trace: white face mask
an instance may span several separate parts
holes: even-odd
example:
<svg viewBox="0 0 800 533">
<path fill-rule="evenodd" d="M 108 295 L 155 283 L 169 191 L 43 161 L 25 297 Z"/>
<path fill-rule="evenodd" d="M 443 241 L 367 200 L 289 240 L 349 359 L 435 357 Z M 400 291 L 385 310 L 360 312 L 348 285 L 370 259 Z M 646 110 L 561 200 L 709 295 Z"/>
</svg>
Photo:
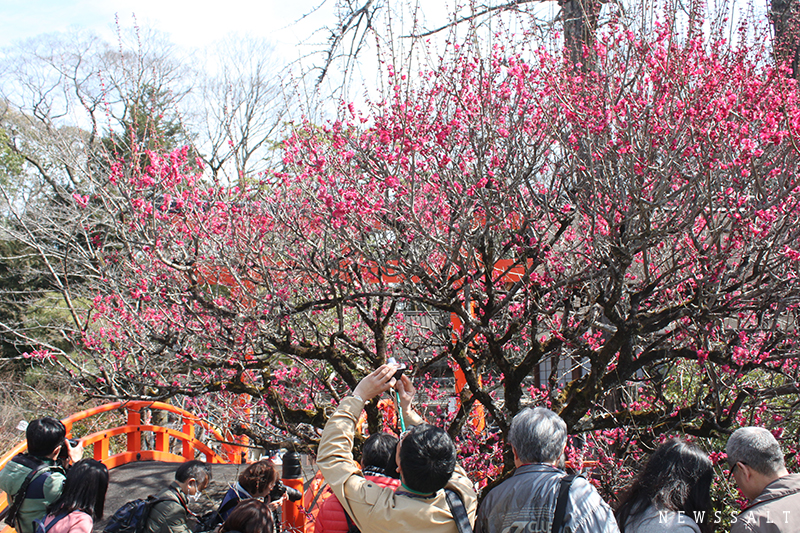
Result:
<svg viewBox="0 0 800 533">
<path fill-rule="evenodd" d="M 195 493 L 188 495 L 189 500 L 193 502 L 197 502 L 200 498 L 202 493 L 199 489 L 199 485 L 195 483 L 194 488 Z M 188 488 L 191 489 L 191 487 Z"/>
</svg>

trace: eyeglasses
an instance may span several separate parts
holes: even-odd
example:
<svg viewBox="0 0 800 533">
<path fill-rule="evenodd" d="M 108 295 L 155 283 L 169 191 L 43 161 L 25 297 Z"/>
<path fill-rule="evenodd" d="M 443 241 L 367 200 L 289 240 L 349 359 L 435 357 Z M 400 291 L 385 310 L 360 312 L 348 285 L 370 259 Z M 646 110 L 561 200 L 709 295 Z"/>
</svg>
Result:
<svg viewBox="0 0 800 533">
<path fill-rule="evenodd" d="M 737 462 L 732 465 L 728 474 L 728 481 L 730 482 L 734 475 L 734 473 L 736 469 L 738 466 L 739 462 Z M 746 463 L 741 463 L 744 464 Z"/>
</svg>

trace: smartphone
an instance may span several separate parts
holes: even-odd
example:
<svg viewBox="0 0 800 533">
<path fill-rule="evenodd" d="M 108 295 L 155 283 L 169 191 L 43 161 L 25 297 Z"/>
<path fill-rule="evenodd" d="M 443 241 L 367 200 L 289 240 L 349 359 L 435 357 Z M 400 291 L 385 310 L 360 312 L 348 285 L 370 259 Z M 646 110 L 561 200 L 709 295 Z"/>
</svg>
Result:
<svg viewBox="0 0 800 533">
<path fill-rule="evenodd" d="M 393 376 L 394 380 L 400 380 L 403 374 L 407 369 L 406 365 L 402 363 Z"/>
<path fill-rule="evenodd" d="M 403 374 L 407 368 L 405 364 L 399 364 L 399 367 L 394 374 L 393 377 L 396 380 L 400 380 Z M 386 363 L 396 365 L 398 364 L 394 357 L 389 357 Z"/>
</svg>

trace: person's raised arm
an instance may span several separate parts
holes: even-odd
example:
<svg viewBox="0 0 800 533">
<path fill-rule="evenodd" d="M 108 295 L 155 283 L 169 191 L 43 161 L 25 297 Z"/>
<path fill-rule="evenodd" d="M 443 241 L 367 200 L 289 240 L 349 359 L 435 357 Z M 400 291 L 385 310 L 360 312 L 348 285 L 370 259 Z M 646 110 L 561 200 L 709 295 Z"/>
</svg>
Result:
<svg viewBox="0 0 800 533">
<path fill-rule="evenodd" d="M 317 464 L 325 479 L 342 505 L 360 527 L 358 517 L 353 515 L 347 494 L 357 495 L 366 481 L 359 473 L 360 467 L 353 458 L 352 451 L 355 427 L 365 402 L 390 389 L 396 382 L 393 376 L 397 368 L 392 365 L 383 365 L 362 379 L 354 390 L 352 396 L 342 399 L 336 411 L 327 422 L 323 431 L 318 449 Z"/>
<path fill-rule="evenodd" d="M 394 386 L 398 394 L 399 406 L 401 409 L 404 420 L 407 426 L 413 426 L 421 424 L 424 420 L 412 407 L 413 401 L 416 391 L 410 378 L 403 374 Z"/>
<path fill-rule="evenodd" d="M 351 397 L 347 397 L 342 400 L 337 409 L 326 424 L 321 437 L 318 452 L 317 463 L 326 480 L 337 495 L 341 498 L 335 487 L 341 487 L 349 477 L 360 470 L 359 466 L 353 459 L 352 450 L 355 427 L 365 402 L 390 389 L 397 381 L 392 377 L 397 368 L 392 365 L 383 365 L 371 373 L 364 377 L 355 388 Z"/>
<path fill-rule="evenodd" d="M 461 465 L 457 463 L 454 471 L 446 486 L 448 489 L 457 491 L 466 508 L 470 524 L 474 523 L 477 509 L 477 497 L 471 481 Z M 425 421 L 417 412 L 413 410 L 412 405 L 416 390 L 410 378 L 404 374 L 394 387 L 398 393 L 398 399 L 407 426 L 412 426 L 421 424 Z"/>
<path fill-rule="evenodd" d="M 359 398 L 364 402 L 368 401 L 392 388 L 396 382 L 393 375 L 398 369 L 395 365 L 386 364 L 381 366 L 373 372 L 362 379 L 353 391 L 353 396 Z"/>
</svg>

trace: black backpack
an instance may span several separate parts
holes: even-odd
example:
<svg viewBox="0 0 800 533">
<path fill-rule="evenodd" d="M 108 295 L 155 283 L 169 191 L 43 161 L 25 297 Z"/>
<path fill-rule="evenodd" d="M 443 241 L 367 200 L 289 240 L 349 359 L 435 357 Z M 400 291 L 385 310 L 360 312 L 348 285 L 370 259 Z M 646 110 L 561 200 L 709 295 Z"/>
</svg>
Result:
<svg viewBox="0 0 800 533">
<path fill-rule="evenodd" d="M 19 454 L 11 460 L 31 469 L 16 494 L 12 496 L 8 495 L 9 504 L 0 515 L 0 519 L 13 528 L 19 530 L 18 515 L 20 509 L 27 495 L 28 488 L 33 481 L 41 475 L 49 475 L 58 468 L 44 463 L 40 460 L 27 454 Z"/>
<path fill-rule="evenodd" d="M 241 500 L 237 497 L 233 497 L 226 502 L 219 509 L 208 512 L 198 518 L 198 523 L 193 529 L 193 533 L 201 533 L 213 531 L 220 525 L 224 523 L 223 515 L 234 508 Z"/>
<path fill-rule="evenodd" d="M 153 506 L 161 502 L 168 501 L 173 501 L 168 499 L 159 499 L 153 496 L 148 496 L 147 499 L 138 499 L 128 502 L 118 509 L 109 520 L 102 533 L 143 533 L 146 527 L 149 516 Z"/>
</svg>

